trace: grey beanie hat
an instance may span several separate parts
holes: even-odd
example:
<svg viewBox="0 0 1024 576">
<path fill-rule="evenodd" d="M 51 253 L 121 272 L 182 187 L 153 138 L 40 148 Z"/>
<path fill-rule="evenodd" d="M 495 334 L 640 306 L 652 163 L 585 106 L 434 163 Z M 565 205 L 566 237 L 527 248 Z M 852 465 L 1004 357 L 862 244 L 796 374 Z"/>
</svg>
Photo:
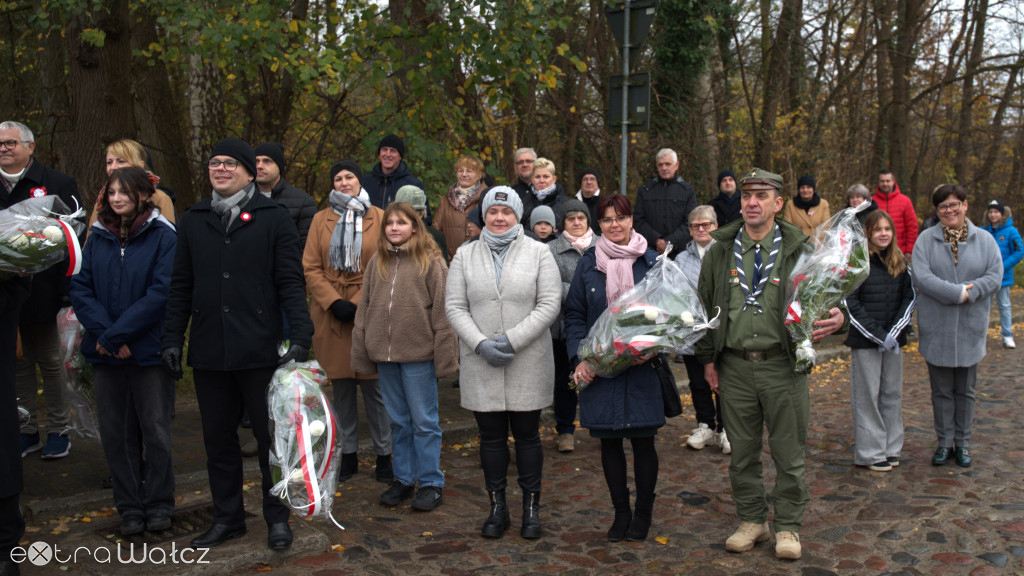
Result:
<svg viewBox="0 0 1024 576">
<path fill-rule="evenodd" d="M 420 188 L 414 185 L 404 185 L 397 190 L 395 198 L 395 202 L 406 202 L 410 204 L 414 210 L 422 210 L 426 209 L 427 201 L 425 192 Z"/>
<path fill-rule="evenodd" d="M 563 202 L 559 207 L 558 221 L 560 225 L 555 227 L 561 229 L 565 229 L 564 223 L 566 218 L 570 213 L 579 212 L 583 213 L 587 217 L 588 226 L 591 224 L 590 221 L 591 216 L 588 208 L 585 203 L 575 198 L 569 198 Z"/>
<path fill-rule="evenodd" d="M 530 219 L 530 227 L 531 231 L 538 223 L 544 222 L 550 224 L 553 229 L 557 230 L 559 227 L 556 222 L 554 211 L 548 206 L 541 205 L 537 207 L 532 211 Z"/>
<path fill-rule="evenodd" d="M 501 185 L 491 188 L 486 195 L 482 203 L 482 216 L 486 213 L 489 208 L 493 206 L 506 206 L 512 209 L 516 215 L 517 221 L 521 222 L 523 210 L 523 203 L 517 192 L 510 187 Z"/>
</svg>

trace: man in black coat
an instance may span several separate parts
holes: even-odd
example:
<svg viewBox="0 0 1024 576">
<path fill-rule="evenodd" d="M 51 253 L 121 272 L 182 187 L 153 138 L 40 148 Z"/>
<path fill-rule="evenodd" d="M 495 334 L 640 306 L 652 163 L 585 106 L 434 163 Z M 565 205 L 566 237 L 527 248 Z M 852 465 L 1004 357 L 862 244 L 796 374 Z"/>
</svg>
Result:
<svg viewBox="0 0 1024 576">
<path fill-rule="evenodd" d="M 517 178 L 516 182 L 511 186 L 522 198 L 529 190 L 532 183 L 531 179 L 534 161 L 539 157 L 533 148 L 519 148 L 514 155 L 514 168 Z"/>
<path fill-rule="evenodd" d="M 214 510 L 214 525 L 190 543 L 194 547 L 211 547 L 247 533 L 244 519 L 241 454 L 236 428 L 244 405 L 248 410 L 257 444 L 263 491 L 263 513 L 269 529 L 268 544 L 272 549 L 285 549 L 292 543 L 288 507 L 269 492 L 273 482 L 269 461 L 270 437 L 266 393 L 277 364 L 307 359 L 314 329 L 308 313 L 297 231 L 285 207 L 257 192 L 253 177 L 257 171 L 255 153 L 247 143 L 232 137 L 216 144 L 208 164 L 213 196 L 195 204 L 182 215 L 162 344 L 162 363 L 174 378 L 182 377 L 181 358 L 186 328 L 191 320 L 188 361 L 192 367 L 201 417 Z M 290 325 L 291 347 L 279 360 L 276 346 L 283 335 L 281 307 Z"/>
<path fill-rule="evenodd" d="M 21 433 L 17 408 L 18 403 L 15 382 L 15 362 L 18 322 L 21 306 L 29 294 L 30 277 L 18 277 L 0 281 L 0 576 L 19 575 L 19 566 L 11 559 L 11 553 L 24 534 L 25 524 L 20 510 L 19 498 L 23 485 L 21 449 L 15 441 Z"/>
<path fill-rule="evenodd" d="M 380 141 L 377 151 L 379 162 L 375 164 L 372 170 L 363 176 L 361 183 L 369 196 L 372 205 L 383 209 L 393 202 L 399 188 L 406 185 L 412 185 L 424 190 L 422 182 L 412 174 L 404 159 L 406 152 L 404 141 L 398 136 L 394 134 L 388 134 Z M 427 216 L 423 220 L 428 226 L 433 222 L 428 201 L 427 210 Z"/>
<path fill-rule="evenodd" d="M 70 285 L 67 260 L 34 275 L 29 300 L 21 307 L 20 326 L 24 356 L 17 364 L 17 394 L 30 415 L 29 423 L 21 428 L 20 445 L 22 456 L 41 449 L 43 459 L 62 458 L 70 452 L 70 441 L 67 435 L 70 414 L 61 374 L 62 359 L 60 355 L 56 316 L 61 307 L 70 305 L 67 299 Z M 5 208 L 30 198 L 58 196 L 69 209 L 75 210 L 81 205 L 75 181 L 67 175 L 47 167 L 33 157 L 35 146 L 34 137 L 29 127 L 17 122 L 7 121 L 0 124 L 0 208 Z M 36 409 L 37 383 L 36 366 L 41 371 L 47 407 L 45 440 L 40 438 Z"/>
<path fill-rule="evenodd" d="M 692 185 L 677 175 L 679 164 L 676 153 L 668 148 L 659 151 L 656 157 L 658 175 L 642 184 L 638 190 L 634 208 L 634 229 L 645 237 L 650 247 L 660 253 L 664 253 L 667 243 L 672 243 L 672 259 L 679 252 L 685 249 L 692 238 L 688 226 L 688 214 L 697 206 L 695 192 Z"/>
<path fill-rule="evenodd" d="M 737 194 L 737 183 L 735 175 L 731 170 L 727 169 L 721 171 L 718 175 L 718 185 L 719 195 L 708 202 L 715 210 L 717 220 L 720 227 L 725 225 L 740 218 L 740 211 L 741 207 L 740 194 Z"/>
<path fill-rule="evenodd" d="M 297 228 L 300 239 L 300 253 L 304 248 L 309 229 L 314 215 L 317 211 L 317 206 L 314 200 L 305 192 L 288 183 L 283 176 L 284 168 L 284 151 L 282 145 L 276 142 L 267 142 L 259 145 L 255 148 L 256 160 L 256 170 L 255 181 L 261 193 L 279 203 L 287 209 Z"/>
</svg>

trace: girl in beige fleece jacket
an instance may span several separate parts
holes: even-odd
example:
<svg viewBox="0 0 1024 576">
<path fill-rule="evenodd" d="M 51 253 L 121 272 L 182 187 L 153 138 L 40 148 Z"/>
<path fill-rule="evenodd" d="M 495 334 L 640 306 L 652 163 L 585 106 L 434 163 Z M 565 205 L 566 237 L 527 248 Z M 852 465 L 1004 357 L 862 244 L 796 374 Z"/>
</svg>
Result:
<svg viewBox="0 0 1024 576">
<path fill-rule="evenodd" d="M 411 504 L 414 509 L 431 511 L 443 502 L 444 476 L 440 468 L 441 436 L 438 412 L 437 378 L 452 374 L 458 370 L 458 342 L 445 313 L 445 284 L 447 269 L 438 247 L 409 203 L 395 201 L 384 212 L 384 225 L 376 238 L 377 251 L 366 266 L 362 296 L 355 318 L 352 349 L 352 366 L 358 372 L 377 372 L 384 402 L 391 424 L 395 479 L 379 500 L 385 506 L 396 506 L 412 495 L 418 481 L 419 489 Z"/>
</svg>

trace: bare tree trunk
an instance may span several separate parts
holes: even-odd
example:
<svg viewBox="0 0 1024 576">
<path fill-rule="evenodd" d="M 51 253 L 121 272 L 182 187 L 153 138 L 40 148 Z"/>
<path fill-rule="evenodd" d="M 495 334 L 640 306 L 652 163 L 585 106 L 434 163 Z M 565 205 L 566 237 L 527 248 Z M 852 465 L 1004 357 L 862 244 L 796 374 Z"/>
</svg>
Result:
<svg viewBox="0 0 1024 576">
<path fill-rule="evenodd" d="M 206 161 L 213 144 L 224 135 L 220 95 L 219 90 L 220 74 L 218 67 L 212 62 L 204 61 L 201 55 L 193 54 L 189 56 L 188 78 L 188 107 L 190 123 L 189 144 L 188 150 L 192 168 L 193 191 L 192 198 L 182 198 L 181 206 L 191 205 L 206 195 L 210 185 Z"/>
<path fill-rule="evenodd" d="M 988 198 L 991 186 L 994 180 L 993 175 L 998 155 L 1003 146 L 1005 130 L 1003 125 L 1007 110 L 1015 92 L 1019 89 L 1018 78 L 1021 69 L 1024 65 L 1024 56 L 1021 56 L 1009 73 L 1003 93 L 989 129 L 989 144 L 985 158 L 974 179 L 977 188 L 980 192 L 981 197 Z"/>
<path fill-rule="evenodd" d="M 968 173 L 969 169 L 968 162 L 970 143 L 972 139 L 972 127 L 974 100 L 974 85 L 975 77 L 983 55 L 984 47 L 988 0 L 977 0 L 974 11 L 973 34 L 973 40 L 970 55 L 967 61 L 964 75 L 953 166 L 956 182 L 961 183 L 966 183 L 969 177 Z"/>
<path fill-rule="evenodd" d="M 187 207 L 183 200 L 194 198 L 192 175 L 188 161 L 182 125 L 184 118 L 181 112 L 182 98 L 172 90 L 167 69 L 162 60 L 154 59 L 148 62 L 141 58 L 134 58 L 132 65 L 133 76 L 136 80 L 135 118 L 138 125 L 138 139 L 152 156 L 154 173 L 161 177 L 161 186 L 175 193 L 175 204 L 178 212 Z M 138 7 L 132 25 L 132 47 L 136 50 L 147 50 L 151 43 L 158 41 L 155 20 L 145 7 Z"/>
<path fill-rule="evenodd" d="M 910 116 L 911 106 L 910 79 L 916 59 L 915 50 L 922 26 L 921 18 L 925 0 L 898 0 L 898 18 L 894 50 L 891 51 L 893 96 L 891 120 L 891 145 L 889 151 L 889 166 L 898 180 L 906 176 L 906 156 L 910 139 Z M 916 190 L 901 190 L 914 201 Z"/>
<path fill-rule="evenodd" d="M 716 108 L 715 94 L 712 88 L 711 71 L 707 69 L 700 77 L 698 81 L 698 97 L 701 107 L 701 117 L 706 157 L 703 162 L 706 167 L 706 176 L 704 189 L 712 191 L 718 190 L 714 172 L 719 164 L 719 148 L 718 129 L 715 112 Z M 707 199 L 713 198 L 718 195 L 714 191 Z"/>
<path fill-rule="evenodd" d="M 104 149 L 107 144 L 120 138 L 136 136 L 136 126 L 132 110 L 132 91 L 130 67 L 131 51 L 128 21 L 129 15 L 127 0 L 106 0 L 92 15 L 80 14 L 70 20 L 67 33 L 70 77 L 72 93 L 76 96 L 73 102 L 72 117 L 74 128 L 70 138 L 75 153 L 66 156 L 63 168 L 75 177 L 83 200 L 90 209 L 97 191 L 105 181 Z M 101 48 L 81 38 L 87 23 L 106 34 Z"/>
<path fill-rule="evenodd" d="M 789 83 L 791 45 L 797 33 L 802 20 L 802 0 L 783 0 L 782 8 L 775 37 L 770 50 L 768 60 L 764 68 L 764 92 L 760 124 L 755 137 L 755 154 L 759 166 L 770 170 L 772 166 L 772 153 L 774 145 L 774 126 Z"/>
<path fill-rule="evenodd" d="M 877 28 L 876 75 L 876 85 L 878 108 L 875 131 L 875 141 L 873 153 L 873 167 L 875 171 L 888 167 L 889 150 L 891 145 L 890 138 L 892 119 L 892 106 L 891 67 L 893 35 L 892 30 L 892 20 L 895 7 L 895 0 L 876 0 L 874 17 Z"/>
</svg>

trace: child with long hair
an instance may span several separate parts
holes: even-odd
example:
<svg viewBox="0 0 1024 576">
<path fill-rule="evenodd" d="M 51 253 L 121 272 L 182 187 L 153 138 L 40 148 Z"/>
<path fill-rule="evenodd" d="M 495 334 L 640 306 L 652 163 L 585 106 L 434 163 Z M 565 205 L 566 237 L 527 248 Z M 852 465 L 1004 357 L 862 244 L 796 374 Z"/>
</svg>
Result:
<svg viewBox="0 0 1024 576">
<path fill-rule="evenodd" d="M 855 434 L 854 464 L 875 471 L 888 471 L 898 465 L 904 437 L 902 418 L 902 393 L 903 365 L 901 352 L 916 304 L 916 295 L 907 262 L 898 247 L 893 219 L 885 211 L 875 210 L 865 218 L 864 228 L 870 255 L 870 275 L 845 301 L 852 327 L 845 343 L 851 347 L 851 402 Z"/>
<path fill-rule="evenodd" d="M 146 531 L 157 532 L 169 529 L 174 508 L 174 471 L 172 461 L 170 426 L 175 384 L 161 374 L 161 340 L 177 239 L 174 227 L 153 205 L 154 186 L 146 171 L 135 166 L 113 170 L 98 199 L 98 221 L 91 226 L 93 234 L 84 249 L 81 271 L 71 279 L 70 296 L 77 316 L 85 330 L 80 351 L 93 367 L 97 414 L 103 449 L 112 475 L 113 498 L 121 520 L 121 535 L 126 536 Z"/>
<path fill-rule="evenodd" d="M 440 468 L 441 434 L 438 412 L 437 379 L 458 371 L 458 341 L 445 313 L 445 285 L 447 269 L 440 251 L 415 210 L 407 202 L 394 202 L 387 207 L 383 216 L 384 224 L 376 240 L 377 250 L 366 266 L 362 296 L 356 313 L 352 344 L 352 366 L 358 372 L 377 373 L 392 432 L 394 480 L 380 498 L 382 505 L 395 506 L 412 496 L 417 482 L 420 488 L 411 504 L 415 510 L 431 511 L 443 502 L 444 475 Z"/>
</svg>

